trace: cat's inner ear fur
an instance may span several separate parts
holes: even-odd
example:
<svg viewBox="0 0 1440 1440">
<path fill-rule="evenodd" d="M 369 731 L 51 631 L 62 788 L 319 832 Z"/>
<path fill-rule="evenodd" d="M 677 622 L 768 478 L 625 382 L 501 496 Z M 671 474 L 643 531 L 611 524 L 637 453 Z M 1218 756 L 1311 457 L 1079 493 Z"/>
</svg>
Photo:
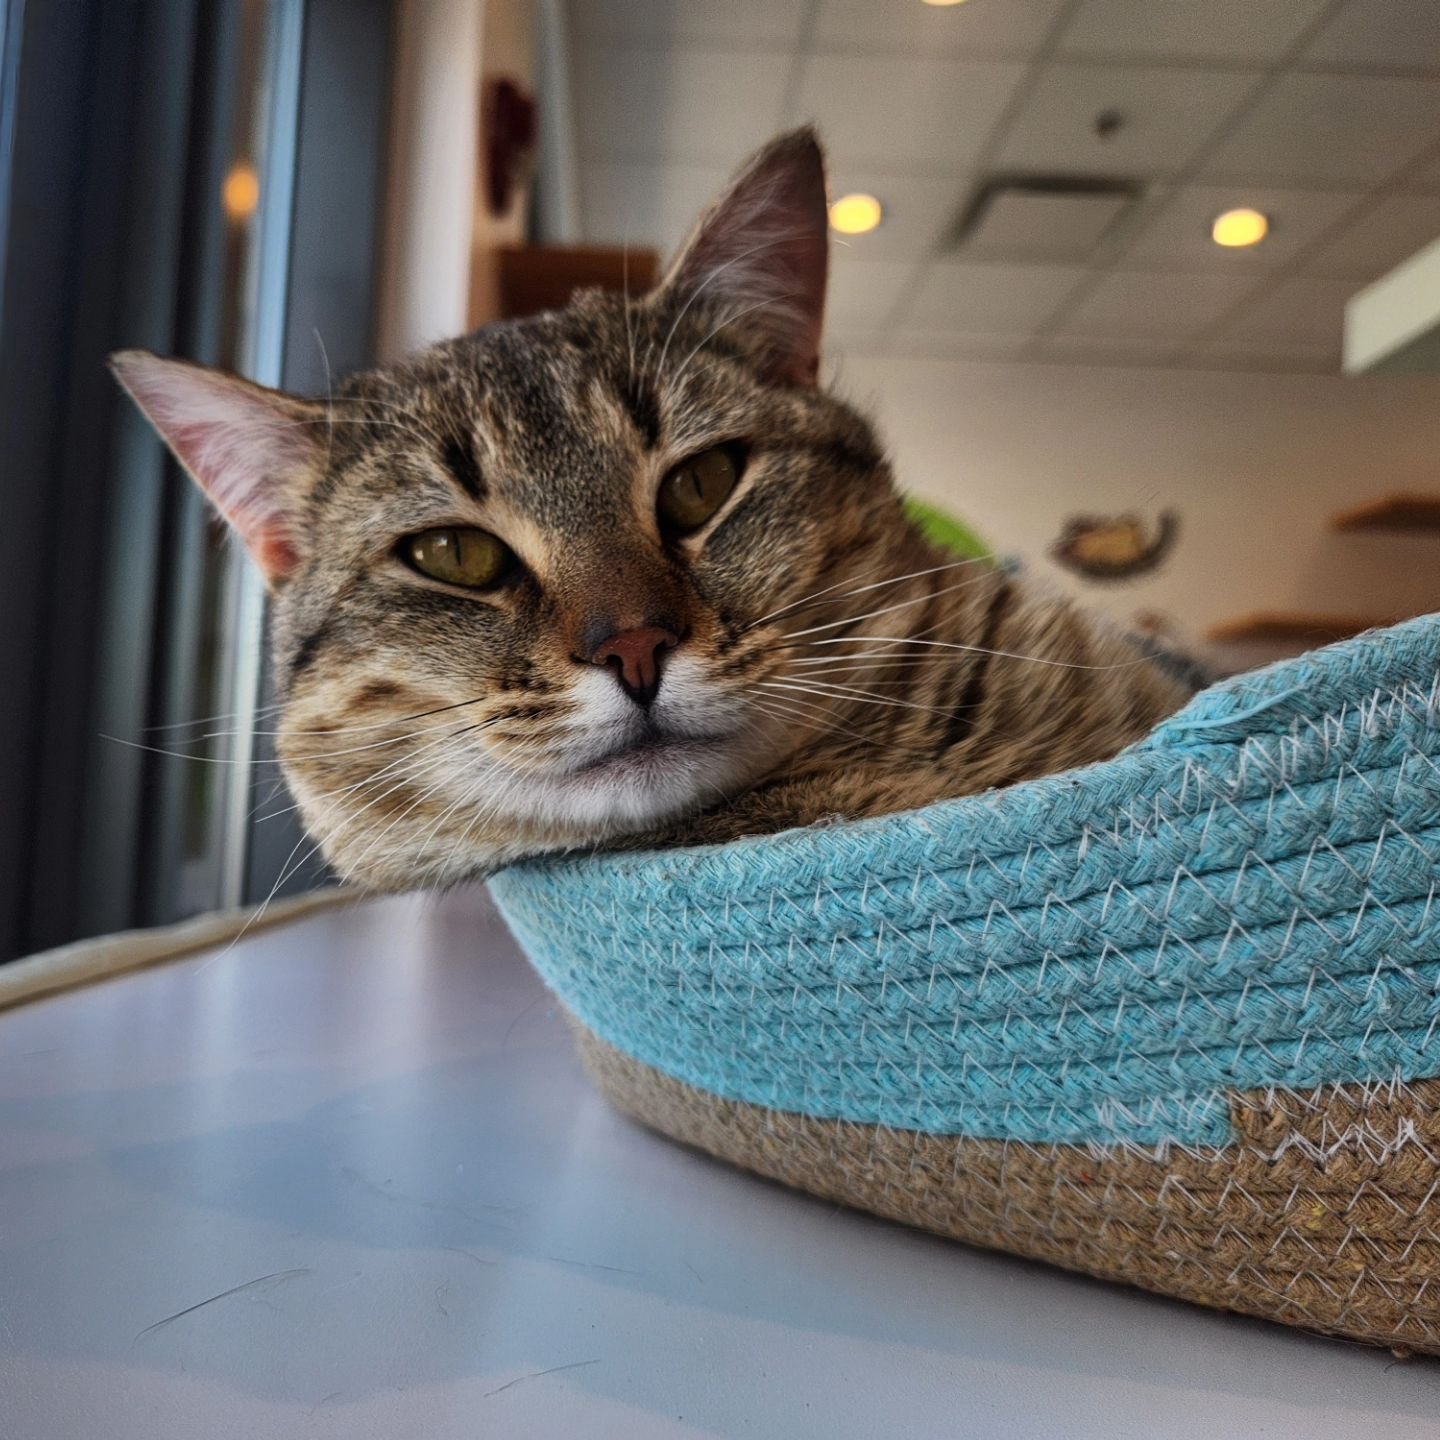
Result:
<svg viewBox="0 0 1440 1440">
<path fill-rule="evenodd" d="M 764 375 L 775 383 L 808 386 L 816 384 L 827 279 L 828 221 L 823 154 L 812 130 L 805 128 L 781 136 L 757 153 L 696 225 L 658 289 L 655 299 L 676 311 L 697 311 L 753 352 Z"/>
<path fill-rule="evenodd" d="M 326 412 L 322 406 L 262 387 L 231 374 L 186 361 L 165 359 L 145 351 L 128 350 L 110 357 L 111 369 L 179 461 L 239 535 L 271 586 L 282 583 L 299 565 L 304 549 L 297 517 L 305 496 L 323 467 Z"/>
</svg>

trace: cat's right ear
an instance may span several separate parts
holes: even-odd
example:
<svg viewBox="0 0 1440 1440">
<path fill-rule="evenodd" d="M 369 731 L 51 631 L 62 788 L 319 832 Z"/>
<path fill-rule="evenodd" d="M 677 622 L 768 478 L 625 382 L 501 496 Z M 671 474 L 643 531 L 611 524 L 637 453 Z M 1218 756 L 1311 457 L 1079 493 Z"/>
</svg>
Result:
<svg viewBox="0 0 1440 1440">
<path fill-rule="evenodd" d="M 239 535 L 272 588 L 285 580 L 299 565 L 303 546 L 294 521 L 306 491 L 319 475 L 324 460 L 325 408 L 255 384 L 234 375 L 190 362 L 165 359 L 143 350 L 126 350 L 109 358 L 112 371 L 178 460 Z"/>
<path fill-rule="evenodd" d="M 806 127 L 778 137 L 749 160 L 725 192 L 701 218 L 654 294 L 681 314 L 698 301 L 721 313 L 720 328 L 749 343 L 764 374 L 774 383 L 812 387 L 817 381 L 828 266 L 828 221 L 823 154 L 813 130 Z"/>
</svg>

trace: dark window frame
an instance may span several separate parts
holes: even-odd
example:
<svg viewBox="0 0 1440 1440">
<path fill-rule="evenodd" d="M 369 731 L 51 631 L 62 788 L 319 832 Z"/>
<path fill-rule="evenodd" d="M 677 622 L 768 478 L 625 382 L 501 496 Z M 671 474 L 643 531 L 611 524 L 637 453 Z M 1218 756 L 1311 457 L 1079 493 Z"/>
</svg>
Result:
<svg viewBox="0 0 1440 1440">
<path fill-rule="evenodd" d="M 105 371 L 105 355 L 130 344 L 203 359 L 214 349 L 215 202 L 234 97 L 226 95 L 239 9 L 192 0 L 68 0 L 62 5 L 0 0 L 0 142 L 12 126 L 13 147 L 0 167 L 0 560 L 0 669 L 7 691 L 0 713 L 0 960 L 93 934 L 175 919 L 165 883 L 173 855 L 173 802 L 184 764 L 140 748 L 172 712 L 181 634 L 194 603 L 203 507 Z M 321 326 L 337 369 L 369 359 L 394 0 L 272 0 L 295 33 L 294 203 L 285 229 L 288 246 L 277 375 L 259 377 L 323 393 L 312 330 L 316 283 L 343 324 Z M 265 845 L 285 843 L 279 827 L 239 829 L 248 894 L 268 888 Z M 346 194 L 324 180 L 337 163 L 346 166 Z"/>
</svg>

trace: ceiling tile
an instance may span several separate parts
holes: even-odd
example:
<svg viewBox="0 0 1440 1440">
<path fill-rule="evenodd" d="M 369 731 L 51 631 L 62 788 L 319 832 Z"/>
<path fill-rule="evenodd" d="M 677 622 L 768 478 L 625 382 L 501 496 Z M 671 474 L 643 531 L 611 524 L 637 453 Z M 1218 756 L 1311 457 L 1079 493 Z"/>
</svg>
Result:
<svg viewBox="0 0 1440 1440">
<path fill-rule="evenodd" d="M 843 385 L 845 378 L 845 360 L 851 356 L 884 354 L 889 350 L 890 340 L 884 333 L 869 331 L 849 331 L 827 326 L 823 339 L 822 356 L 822 384 L 827 388 L 839 384 Z"/>
<path fill-rule="evenodd" d="M 1064 31 L 1059 47 L 1061 53 L 1088 53 L 1170 58 L 1217 59 L 1270 62 L 1281 56 L 1331 0 L 1194 0 L 1087 0 Z"/>
<path fill-rule="evenodd" d="M 962 173 L 977 157 L 1024 69 L 1018 64 L 821 55 L 806 62 L 799 97 L 797 118 L 817 121 L 825 144 L 839 165 L 874 163 L 893 171 L 933 169 L 952 174 Z"/>
<path fill-rule="evenodd" d="M 1027 353 L 1027 357 L 1052 362 L 1120 365 L 1149 365 L 1163 363 L 1175 353 L 1175 344 L 1127 337 L 1081 337 L 1056 335 L 1040 338 Z"/>
<path fill-rule="evenodd" d="M 732 173 L 731 167 L 670 161 L 587 161 L 580 166 L 585 238 L 599 244 L 635 243 L 657 246 L 666 253 L 676 248 L 702 210 L 722 192 Z M 874 170 L 830 166 L 829 189 L 833 196 L 857 191 L 877 195 L 884 207 L 884 222 L 874 231 L 862 236 L 830 236 L 834 254 L 861 260 L 928 258 L 953 219 L 966 182 L 887 177 Z"/>
<path fill-rule="evenodd" d="M 1166 341 L 1178 346 L 1214 323 L 1256 287 L 1256 277 L 1225 274 L 1184 275 L 1127 271 L 1108 272 L 1054 332 L 1061 336 L 1135 338 Z"/>
<path fill-rule="evenodd" d="M 1282 75 L 1206 163 L 1207 174 L 1277 180 L 1323 179 L 1374 184 L 1403 166 L 1440 137 L 1440 79 L 1295 73 Z"/>
<path fill-rule="evenodd" d="M 1392 66 L 1410 69 L 1426 67 L 1440 69 L 1440 7 L 1431 0 L 1351 0 L 1320 29 L 1314 41 L 1303 50 L 1300 63 L 1342 68 L 1349 66 Z"/>
<path fill-rule="evenodd" d="M 609 46 L 580 47 L 574 74 L 582 157 L 629 159 L 662 157 L 734 163 L 782 129 L 782 108 L 791 61 L 784 55 L 688 48 L 662 50 Z"/>
<path fill-rule="evenodd" d="M 1257 294 L 1253 301 L 1221 331 L 1207 338 L 1217 343 L 1237 341 L 1319 348 L 1333 345 L 1338 353 L 1345 304 L 1360 286 L 1353 281 L 1293 275 Z"/>
<path fill-rule="evenodd" d="M 1248 342 L 1232 340 L 1213 340 L 1192 347 L 1178 357 L 1181 364 L 1226 370 L 1254 370 L 1317 373 L 1339 373 L 1341 354 L 1339 344 L 1308 346 L 1280 340 L 1268 342 Z"/>
<path fill-rule="evenodd" d="M 1031 342 L 1029 335 L 983 332 L 935 332 L 907 328 L 896 333 L 887 344 L 891 352 L 920 358 L 941 359 L 968 359 L 982 361 L 1018 359 Z"/>
<path fill-rule="evenodd" d="M 1361 192 L 1289 190 L 1258 186 L 1232 185 L 1183 187 L 1157 212 L 1124 255 L 1124 265 L 1154 265 L 1232 272 L 1261 272 L 1281 267 L 1365 198 Z M 1210 233 L 1213 220 L 1219 214 L 1237 206 L 1258 209 L 1271 219 L 1270 233 L 1260 245 L 1244 249 L 1228 249 L 1214 244 Z"/>
<path fill-rule="evenodd" d="M 1180 170 L 1255 83 L 1258 75 L 1246 71 L 1068 64 L 1047 66 L 1000 151 L 997 164 L 1008 169 L 1077 171 L 1125 175 L 1165 174 Z M 1105 110 L 1117 110 L 1125 119 L 1119 132 L 1102 141 L 1094 132 L 1094 119 Z"/>
<path fill-rule="evenodd" d="M 1304 265 L 1304 273 L 1320 276 L 1352 277 L 1368 284 L 1440 237 L 1440 195 L 1397 194 L 1376 201 Z"/>
<path fill-rule="evenodd" d="M 1417 168 L 1405 177 L 1401 184 L 1406 191 L 1421 193 L 1440 193 L 1440 158 L 1436 158 L 1421 163 Z"/>
<path fill-rule="evenodd" d="M 1055 194 L 1013 188 L 998 192 L 954 252 L 959 257 L 981 256 L 1085 260 L 1135 199 L 1125 194 Z"/>
<path fill-rule="evenodd" d="M 906 330 L 915 331 L 1018 335 L 1030 334 L 1043 323 L 1087 272 L 1072 266 L 956 262 L 947 260 L 935 263 L 928 269 L 906 317 Z"/>
<path fill-rule="evenodd" d="M 898 261 L 858 260 L 832 255 L 832 261 L 826 310 L 826 323 L 841 332 L 874 332 L 884 330 L 906 285 L 915 274 L 916 265 Z"/>
<path fill-rule="evenodd" d="M 857 192 L 876 195 L 885 210 L 881 226 L 866 235 L 845 237 L 832 236 L 832 243 L 840 252 L 861 259 L 922 258 L 930 255 L 952 222 L 970 182 L 966 180 L 920 179 L 889 175 L 885 171 L 830 162 L 827 186 L 832 197 Z"/>
<path fill-rule="evenodd" d="M 854 50 L 870 54 L 908 52 L 929 56 L 975 54 L 1030 53 L 1044 38 L 1066 0 L 1007 0 L 1002 4 L 965 4 L 943 7 L 882 0 L 820 0 L 812 42 L 815 51 Z"/>
<path fill-rule="evenodd" d="M 569 10 L 575 33 L 587 40 L 641 39 L 657 42 L 689 41 L 712 42 L 733 46 L 753 42 L 797 44 L 807 9 L 806 0 L 727 0 L 720 6 L 709 0 L 570 0 Z"/>
<path fill-rule="evenodd" d="M 724 167 L 663 163 L 590 161 L 581 166 L 580 180 L 584 238 L 592 244 L 657 248 L 664 258 L 676 251 L 697 218 L 726 185 L 730 172 Z"/>
</svg>

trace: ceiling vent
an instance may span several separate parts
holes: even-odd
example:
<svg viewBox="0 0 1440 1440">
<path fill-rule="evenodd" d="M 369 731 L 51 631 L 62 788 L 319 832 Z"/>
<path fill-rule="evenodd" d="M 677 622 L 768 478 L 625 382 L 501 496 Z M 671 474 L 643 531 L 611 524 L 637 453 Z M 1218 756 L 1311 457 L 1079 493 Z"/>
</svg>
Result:
<svg viewBox="0 0 1440 1440">
<path fill-rule="evenodd" d="M 946 251 L 971 257 L 1079 260 L 1089 257 L 1102 240 L 1113 233 L 1145 192 L 1142 182 L 1118 177 L 1021 175 L 991 175 L 971 192 L 951 233 Z"/>
</svg>

